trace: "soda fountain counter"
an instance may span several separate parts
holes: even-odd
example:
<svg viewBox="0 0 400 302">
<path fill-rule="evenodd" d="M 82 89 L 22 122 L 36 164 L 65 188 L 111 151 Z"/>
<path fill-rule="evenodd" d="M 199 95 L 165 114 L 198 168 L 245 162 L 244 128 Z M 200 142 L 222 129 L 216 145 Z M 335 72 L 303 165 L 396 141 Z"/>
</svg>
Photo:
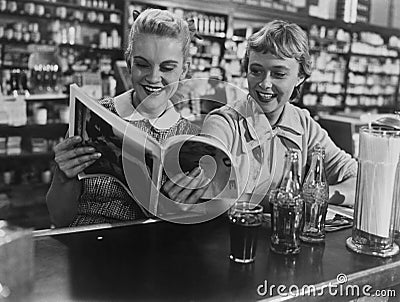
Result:
<svg viewBox="0 0 400 302">
<path fill-rule="evenodd" d="M 86 228 L 75 228 L 36 232 L 35 245 L 35 272 L 33 289 L 25 301 L 55 300 L 59 301 L 106 300 L 164 300 L 176 301 L 181 300 L 250 301 L 255 300 L 276 301 L 283 298 L 293 301 L 349 301 L 357 296 L 376 295 L 391 297 L 388 301 L 397 301 L 400 290 L 400 255 L 384 259 L 355 253 L 346 248 L 345 241 L 351 234 L 351 228 L 327 233 L 325 244 L 301 244 L 301 250 L 298 255 L 286 256 L 276 254 L 270 251 L 270 224 L 268 220 L 262 224 L 258 236 L 258 245 L 255 261 L 250 264 L 240 264 L 229 260 L 229 224 L 227 216 L 223 216 L 208 222 L 192 225 L 182 225 L 155 220 L 114 227 L 107 225 L 98 226 L 94 229 Z"/>
</svg>

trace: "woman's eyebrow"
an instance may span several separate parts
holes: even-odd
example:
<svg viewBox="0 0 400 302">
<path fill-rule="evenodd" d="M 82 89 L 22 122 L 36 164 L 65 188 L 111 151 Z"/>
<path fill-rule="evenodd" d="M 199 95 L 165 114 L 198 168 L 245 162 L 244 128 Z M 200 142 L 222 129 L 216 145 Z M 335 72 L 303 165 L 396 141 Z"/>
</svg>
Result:
<svg viewBox="0 0 400 302">
<path fill-rule="evenodd" d="M 178 64 L 178 61 L 172 60 L 165 60 L 167 61 L 163 61 L 162 64 Z"/>
<path fill-rule="evenodd" d="M 264 67 L 259 63 L 251 63 L 250 66 L 253 67 Z"/>
<path fill-rule="evenodd" d="M 284 65 L 276 65 L 272 67 L 278 69 L 284 69 L 282 70 L 288 71 L 291 69 Z"/>
</svg>

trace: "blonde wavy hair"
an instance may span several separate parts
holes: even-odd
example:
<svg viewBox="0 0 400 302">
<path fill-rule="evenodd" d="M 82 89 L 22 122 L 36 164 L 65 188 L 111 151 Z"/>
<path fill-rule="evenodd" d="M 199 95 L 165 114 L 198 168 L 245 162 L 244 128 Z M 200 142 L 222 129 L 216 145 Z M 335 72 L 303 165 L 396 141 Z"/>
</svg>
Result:
<svg viewBox="0 0 400 302">
<path fill-rule="evenodd" d="M 125 59 L 129 69 L 131 69 L 133 48 L 138 36 L 142 34 L 150 34 L 164 37 L 175 38 L 181 42 L 182 46 L 182 51 L 184 62 L 188 60 L 190 56 L 189 52 L 191 39 L 193 34 L 189 25 L 188 22 L 176 15 L 166 10 L 154 9 L 148 9 L 140 13 L 136 11 L 134 13 L 134 22 L 130 30 L 127 48 L 125 52 Z"/>
</svg>

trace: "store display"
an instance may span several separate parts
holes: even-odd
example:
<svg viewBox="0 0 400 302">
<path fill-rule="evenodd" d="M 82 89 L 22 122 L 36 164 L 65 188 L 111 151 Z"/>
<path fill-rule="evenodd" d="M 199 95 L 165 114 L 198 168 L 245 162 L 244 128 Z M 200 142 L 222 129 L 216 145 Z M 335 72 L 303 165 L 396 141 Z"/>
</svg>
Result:
<svg viewBox="0 0 400 302">
<path fill-rule="evenodd" d="M 310 28 L 310 46 L 312 54 L 313 70 L 312 74 L 304 86 L 303 93 L 299 104 L 306 107 L 316 113 L 321 110 L 335 110 L 349 108 L 357 108 L 374 109 L 393 111 L 396 107 L 396 99 L 397 93 L 396 88 L 399 84 L 400 68 L 400 63 L 398 51 L 394 46 L 397 42 L 397 37 L 393 36 L 385 37 L 381 34 L 367 30 L 346 30 L 342 28 L 332 28 L 324 26 L 318 26 L 314 24 Z"/>
<path fill-rule="evenodd" d="M 21 2 L 9 1 L 0 4 L 0 76 L 1 92 L 6 95 L 10 95 L 15 92 L 24 94 L 27 90 L 30 94 L 40 93 L 56 93 L 65 92 L 72 79 L 73 74 L 77 71 L 102 69 L 102 72 L 106 72 L 99 63 L 106 55 L 112 62 L 123 57 L 122 47 L 122 25 L 123 3 L 112 1 L 48 1 L 44 2 L 32 1 Z M 34 52 L 36 47 L 38 52 L 48 51 L 61 55 L 60 63 L 35 64 L 28 66 L 30 54 Z M 57 45 L 49 50 L 46 46 Z M 112 76 L 110 67 L 107 76 Z"/>
</svg>

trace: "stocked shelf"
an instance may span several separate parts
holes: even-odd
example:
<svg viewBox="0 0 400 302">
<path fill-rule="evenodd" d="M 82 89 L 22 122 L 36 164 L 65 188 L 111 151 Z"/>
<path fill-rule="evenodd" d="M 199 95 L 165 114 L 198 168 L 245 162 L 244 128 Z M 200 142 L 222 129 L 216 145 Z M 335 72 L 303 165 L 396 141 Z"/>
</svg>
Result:
<svg viewBox="0 0 400 302">
<path fill-rule="evenodd" d="M 2 16 L 17 18 L 24 18 L 24 20 L 36 21 L 40 20 L 41 21 L 49 20 L 47 21 L 55 21 L 55 20 L 63 22 L 78 22 L 83 25 L 91 26 L 100 27 L 108 29 L 114 27 L 118 27 L 122 24 L 119 23 L 107 21 L 100 22 L 96 21 L 88 21 L 82 20 L 75 18 L 67 18 L 69 19 L 59 17 L 52 15 L 47 15 L 43 16 L 32 14 L 33 15 L 15 12 L 13 13 L 7 12 L 0 12 L 0 17 Z"/>
<path fill-rule="evenodd" d="M 311 80 L 307 81 L 307 83 L 314 84 L 334 84 L 343 85 L 343 82 L 330 81 L 326 80 L 316 81 L 316 80 L 314 81 Z"/>
<path fill-rule="evenodd" d="M 123 53 L 122 52 L 120 48 L 102 48 L 91 45 L 77 44 L 60 44 L 57 46 L 62 47 L 73 48 L 81 50 L 95 51 L 99 51 L 99 52 L 115 54 L 115 53 L 119 54 Z"/>
<path fill-rule="evenodd" d="M 1 64 L 0 67 L 0 69 L 27 69 L 30 67 L 26 64 L 20 64 L 22 65 L 14 64 Z"/>
<path fill-rule="evenodd" d="M 316 43 L 321 44 L 340 44 L 338 45 L 342 44 L 344 45 L 349 43 L 349 41 L 347 40 L 340 40 L 332 38 L 321 38 L 320 36 L 310 35 L 310 40 L 312 40 Z"/>
<path fill-rule="evenodd" d="M 375 105 L 346 105 L 347 108 L 354 109 L 378 109 L 382 110 L 389 111 L 393 110 L 393 106 Z"/>
<path fill-rule="evenodd" d="M 351 24 L 342 24 L 342 27 L 330 27 L 320 24 L 313 24 L 309 30 L 311 51 L 313 64 L 312 74 L 303 87 L 300 104 L 313 111 L 323 110 L 324 103 L 338 103 L 340 109 L 355 109 L 368 110 L 373 109 L 385 112 L 389 107 L 394 111 L 397 105 L 395 101 L 398 97 L 398 90 L 400 78 L 400 65 L 399 52 L 388 46 L 389 37 L 383 33 L 364 34 L 365 29 L 357 25 L 353 28 Z M 342 90 L 336 94 L 332 92 Z"/>
<path fill-rule="evenodd" d="M 29 135 L 33 137 L 50 137 L 56 134 L 60 133 L 64 135 L 68 129 L 68 124 L 62 123 L 50 123 L 45 125 L 31 124 L 19 126 L 0 125 L 0 135 L 6 136 Z"/>
<path fill-rule="evenodd" d="M 383 93 L 376 94 L 366 93 L 356 93 L 348 92 L 345 94 L 355 96 L 364 96 L 375 97 L 384 96 L 382 97 L 389 96 L 393 96 L 393 93 L 385 93 L 387 94 Z"/>
<path fill-rule="evenodd" d="M 47 191 L 49 186 L 47 185 L 37 189 L 33 192 L 37 192 L 35 196 L 32 192 L 32 188 L 26 193 L 33 198 L 26 201 L 26 197 L 20 196 L 19 195 L 20 199 L 12 198 L 11 202 L 12 204 L 5 219 L 11 224 L 20 226 L 25 228 L 44 229 L 49 229 L 52 225 L 47 208 L 44 197 Z M 21 192 L 21 186 L 16 186 L 11 188 L 10 192 L 15 191 Z M 17 202 L 18 205 L 14 206 Z"/>
<path fill-rule="evenodd" d="M 351 72 L 357 75 L 370 75 L 387 76 L 399 76 L 399 74 L 388 73 L 386 72 L 381 72 L 365 71 L 361 71 L 353 70 L 349 69 L 349 72 Z"/>
<path fill-rule="evenodd" d="M 102 7 L 86 6 L 85 5 L 69 3 L 53 1 L 31 0 L 28 1 L 26 0 L 20 2 L 28 2 L 36 4 L 40 4 L 44 6 L 64 7 L 77 10 L 92 11 L 111 13 L 123 14 L 121 10 L 115 8 L 113 3 L 110 3 L 106 8 Z M 102 3 L 108 3 L 111 1 L 105 1 Z"/>
<path fill-rule="evenodd" d="M 115 53 L 119 54 L 122 52 L 120 48 L 102 48 L 91 45 L 81 44 L 70 44 L 68 43 L 56 44 L 52 41 L 41 41 L 39 44 L 43 45 L 47 45 L 70 48 L 81 50 L 96 51 L 106 53 Z M 11 44 L 22 45 L 26 45 L 37 44 L 39 43 L 28 42 L 24 41 L 20 41 L 13 39 L 10 40 L 2 38 L 1 40 L 0 38 L 0 43 L 9 45 Z M 6 66 L 8 65 L 2 64 Z"/>
<path fill-rule="evenodd" d="M 392 55 L 394 56 L 388 55 L 378 55 L 374 54 L 360 53 L 352 52 L 348 54 L 351 56 L 356 56 L 372 58 L 389 58 L 391 59 L 396 58 L 399 56 L 397 55 Z"/>
<path fill-rule="evenodd" d="M 0 160 L 12 160 L 10 161 L 17 160 L 28 160 L 47 159 L 49 160 L 54 157 L 54 153 L 49 151 L 50 152 L 38 152 L 34 153 L 34 152 L 23 151 L 19 154 L 0 154 Z"/>
<path fill-rule="evenodd" d="M 317 53 L 324 52 L 328 54 L 337 55 L 348 55 L 348 53 L 346 52 L 342 52 L 327 50 L 323 48 L 319 49 L 313 48 L 311 50 L 310 48 L 310 53 L 313 54 Z"/>
<path fill-rule="evenodd" d="M 226 38 L 226 34 L 221 32 L 219 33 L 207 33 L 209 34 L 200 33 L 200 35 L 202 38 L 206 38 L 210 39 L 211 38 L 224 39 Z"/>
<path fill-rule="evenodd" d="M 59 94 L 38 94 L 30 95 L 25 98 L 26 101 L 59 101 L 66 100 L 69 96 L 66 94 L 61 93 Z"/>
<path fill-rule="evenodd" d="M 202 53 L 204 54 L 198 54 L 192 55 L 192 58 L 199 58 L 212 59 L 214 56 L 211 54 L 206 54 Z"/>
<path fill-rule="evenodd" d="M 84 86 L 86 79 L 90 79 L 91 83 L 102 87 L 101 96 L 108 96 L 112 93 L 113 81 L 113 66 L 115 61 L 123 58 L 123 14 L 124 3 L 116 0 L 93 1 L 73 1 L 17 1 L 8 2 L 0 7 L 0 90 L 3 95 L 23 94 L 27 91 L 32 94 L 47 92 L 67 92 L 69 84 L 76 83 Z"/>
</svg>

